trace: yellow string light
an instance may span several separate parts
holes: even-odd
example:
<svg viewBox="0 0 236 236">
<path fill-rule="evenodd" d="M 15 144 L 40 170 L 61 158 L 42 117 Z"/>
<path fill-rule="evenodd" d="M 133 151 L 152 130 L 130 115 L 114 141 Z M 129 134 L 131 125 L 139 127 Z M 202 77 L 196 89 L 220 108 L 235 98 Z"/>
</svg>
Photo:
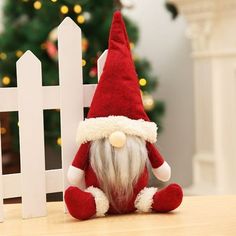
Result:
<svg viewBox="0 0 236 236">
<path fill-rule="evenodd" d="M 54 3 L 58 1 L 56 0 L 50 0 Z"/>
<path fill-rule="evenodd" d="M 9 85 L 11 81 L 11 80 L 9 76 L 4 76 L 2 79 L 2 84 L 5 85 Z"/>
<path fill-rule="evenodd" d="M 145 86 L 147 84 L 147 80 L 145 78 L 141 78 L 139 81 L 140 86 Z"/>
<path fill-rule="evenodd" d="M 87 62 L 86 61 L 85 59 L 82 59 L 82 66 L 85 66 Z"/>
<path fill-rule="evenodd" d="M 134 44 L 133 42 L 130 42 L 130 46 L 131 50 L 133 49 L 135 45 Z"/>
<path fill-rule="evenodd" d="M 42 5 L 43 4 L 39 1 L 35 1 L 33 5 L 36 10 L 37 10 L 41 9 Z"/>
<path fill-rule="evenodd" d="M 67 14 L 69 12 L 69 8 L 65 5 L 61 6 L 60 10 L 62 14 Z"/>
<path fill-rule="evenodd" d="M 74 6 L 74 12 L 78 14 L 81 13 L 82 9 L 82 7 L 78 4 Z"/>
<path fill-rule="evenodd" d="M 150 111 L 154 108 L 155 104 L 154 100 L 152 96 L 153 95 L 147 94 L 149 93 L 144 93 L 142 97 L 142 101 L 143 101 L 144 108 L 146 111 Z"/>
<path fill-rule="evenodd" d="M 77 18 L 77 22 L 80 24 L 83 24 L 85 21 L 85 19 L 83 15 L 79 15 Z"/>
<path fill-rule="evenodd" d="M 5 127 L 0 127 L 0 134 L 4 135 L 5 133 L 6 135 L 7 129 Z"/>
<path fill-rule="evenodd" d="M 60 136 L 59 138 L 58 136 L 57 141 L 57 145 L 61 146 L 62 141 Z"/>
<path fill-rule="evenodd" d="M 0 58 L 1 60 L 5 60 L 7 58 L 7 54 L 2 52 L 0 54 Z"/>
<path fill-rule="evenodd" d="M 89 73 L 90 78 L 91 77 L 95 77 L 96 76 L 96 72 L 93 70 L 92 69 Z"/>
<path fill-rule="evenodd" d="M 22 56 L 23 55 L 23 51 L 19 50 L 17 50 L 16 53 L 16 55 L 18 58 Z"/>
</svg>

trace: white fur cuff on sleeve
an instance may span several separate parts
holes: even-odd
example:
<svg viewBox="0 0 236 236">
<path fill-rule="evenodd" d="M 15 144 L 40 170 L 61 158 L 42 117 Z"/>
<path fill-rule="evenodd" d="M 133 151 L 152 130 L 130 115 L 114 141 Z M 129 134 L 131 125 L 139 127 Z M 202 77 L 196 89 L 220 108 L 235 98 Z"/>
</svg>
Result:
<svg viewBox="0 0 236 236">
<path fill-rule="evenodd" d="M 71 165 L 68 169 L 67 176 L 69 183 L 73 186 L 75 186 L 83 190 L 85 189 L 85 182 L 84 171 Z"/>
<path fill-rule="evenodd" d="M 157 192 L 157 188 L 153 187 L 147 188 L 147 187 L 140 191 L 140 192 L 137 196 L 135 201 L 135 205 L 136 209 L 140 212 L 150 212 L 152 208 L 153 201 L 153 197 L 156 192 Z"/>
<path fill-rule="evenodd" d="M 96 216 L 104 216 L 107 211 L 108 211 L 109 207 L 109 202 L 106 196 L 103 191 L 98 188 L 91 186 L 84 191 L 87 192 L 88 192 L 92 194 L 95 200 L 96 208 Z"/>
<path fill-rule="evenodd" d="M 169 180 L 171 176 L 171 169 L 167 162 L 164 162 L 160 167 L 153 169 L 152 168 L 153 173 L 157 179 L 161 180 L 161 181 L 165 182 Z"/>
</svg>

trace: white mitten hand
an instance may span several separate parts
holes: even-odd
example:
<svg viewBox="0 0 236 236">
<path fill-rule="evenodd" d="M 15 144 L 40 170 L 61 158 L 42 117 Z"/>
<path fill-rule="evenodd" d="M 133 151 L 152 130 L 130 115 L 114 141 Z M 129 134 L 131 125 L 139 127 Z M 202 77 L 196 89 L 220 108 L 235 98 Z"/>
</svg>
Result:
<svg viewBox="0 0 236 236">
<path fill-rule="evenodd" d="M 161 181 L 165 182 L 169 180 L 171 176 L 171 169 L 167 162 L 164 162 L 160 167 L 152 169 L 153 173 L 157 179 L 161 180 Z"/>
<path fill-rule="evenodd" d="M 85 187 L 85 182 L 84 171 L 71 165 L 68 169 L 67 176 L 69 183 L 73 186 L 75 186 L 83 190 L 86 186 Z"/>
</svg>

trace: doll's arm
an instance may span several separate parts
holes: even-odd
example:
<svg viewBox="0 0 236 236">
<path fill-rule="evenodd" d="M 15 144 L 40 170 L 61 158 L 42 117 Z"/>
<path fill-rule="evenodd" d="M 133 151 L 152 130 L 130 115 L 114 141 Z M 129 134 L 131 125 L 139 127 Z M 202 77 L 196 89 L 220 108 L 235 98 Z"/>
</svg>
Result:
<svg viewBox="0 0 236 236">
<path fill-rule="evenodd" d="M 85 189 L 85 181 L 84 170 L 87 165 L 89 158 L 89 147 L 90 143 L 88 142 L 89 143 L 81 144 L 81 145 L 75 156 L 71 166 L 69 167 L 67 175 L 68 180 L 70 184 L 77 187 L 81 189 Z"/>
<path fill-rule="evenodd" d="M 169 180 L 171 176 L 171 168 L 161 155 L 156 147 L 152 144 L 148 142 L 147 142 L 146 146 L 147 146 L 148 155 L 152 168 L 153 173 L 157 179 L 161 180 L 161 181 L 165 182 Z"/>
</svg>

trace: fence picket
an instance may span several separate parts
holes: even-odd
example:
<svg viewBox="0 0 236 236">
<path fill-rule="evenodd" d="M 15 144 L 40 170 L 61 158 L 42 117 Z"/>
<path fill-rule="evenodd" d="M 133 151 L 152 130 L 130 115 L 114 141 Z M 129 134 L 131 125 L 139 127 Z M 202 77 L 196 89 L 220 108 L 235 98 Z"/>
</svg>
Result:
<svg viewBox="0 0 236 236">
<path fill-rule="evenodd" d="M 23 218 L 29 218 L 42 216 L 46 216 L 45 167 L 44 134 L 43 119 L 42 78 L 41 65 L 40 61 L 36 58 L 32 52 L 28 51 L 17 61 L 18 101 L 19 121 L 20 131 L 19 129 L 20 138 L 20 146 L 21 168 L 22 207 L 22 214 Z"/>
<path fill-rule="evenodd" d="M 17 109 L 17 88 L 0 88 L 0 101 L 5 101 L 0 103 L 0 110 L 1 112 L 16 111 Z"/>
<path fill-rule="evenodd" d="M 9 174 L 5 175 L 2 176 L 3 190 L 3 198 L 5 199 L 10 198 L 21 197 L 22 193 L 21 188 L 21 173 L 17 173 L 13 174 Z"/>
<path fill-rule="evenodd" d="M 2 175 L 2 156 L 1 141 L 1 132 L 0 134 L 0 222 L 3 222 L 4 217 L 3 214 L 3 189 L 2 184 L 3 186 Z M 0 124 L 0 129 L 1 127 L 1 122 Z"/>
<path fill-rule="evenodd" d="M 71 163 L 74 156 L 78 148 L 76 142 L 75 143 L 76 132 L 79 121 L 83 120 L 83 91 L 82 68 L 82 59 L 81 36 L 81 31 L 79 27 L 68 17 L 60 24 L 58 30 L 58 34 L 59 72 L 61 107 L 61 127 L 62 149 L 62 165 L 64 176 L 63 180 L 64 184 L 64 189 L 68 187 L 68 182 L 66 177 L 66 173 L 68 168 Z"/>
<path fill-rule="evenodd" d="M 83 86 L 83 106 L 85 107 L 89 107 L 91 103 L 95 90 L 97 85 L 95 84 L 86 84 L 84 85 Z"/>
<path fill-rule="evenodd" d="M 21 189 L 21 173 L 17 173 L 13 174 L 2 175 L 3 189 L 3 198 L 6 199 L 10 198 L 21 197 L 22 192 Z M 51 170 L 47 170 L 45 171 L 46 179 L 46 193 L 52 193 L 64 191 L 63 190 L 62 178 L 63 174 L 62 169 L 53 169 Z"/>
<path fill-rule="evenodd" d="M 102 54 L 98 59 L 97 63 L 98 77 L 98 82 L 99 80 L 101 75 L 103 71 L 103 70 L 106 60 L 108 52 L 108 50 L 105 50 Z"/>
</svg>

